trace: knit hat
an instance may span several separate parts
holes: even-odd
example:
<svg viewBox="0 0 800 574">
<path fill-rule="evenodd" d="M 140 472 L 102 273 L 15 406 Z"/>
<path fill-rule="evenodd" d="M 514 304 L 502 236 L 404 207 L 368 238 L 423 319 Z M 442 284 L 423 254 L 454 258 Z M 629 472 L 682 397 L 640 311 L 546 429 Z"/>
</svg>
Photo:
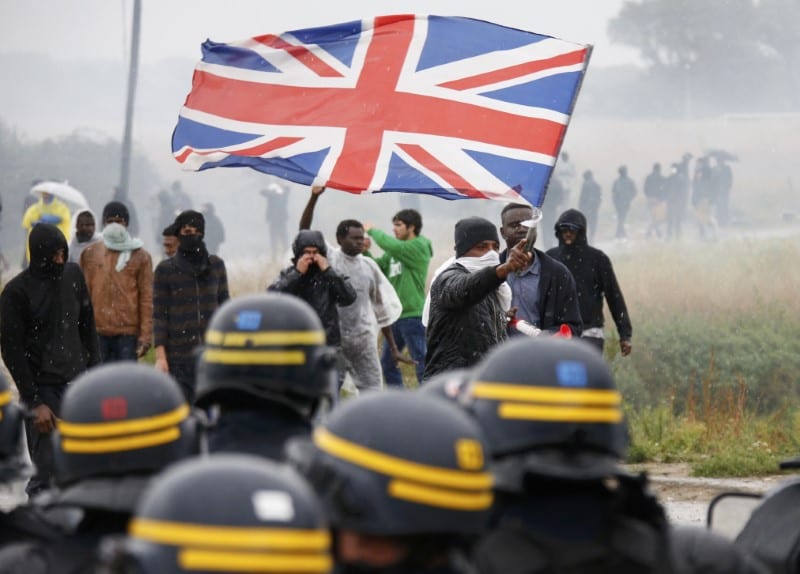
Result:
<svg viewBox="0 0 800 574">
<path fill-rule="evenodd" d="M 174 222 L 178 232 L 178 234 L 183 226 L 188 225 L 196 228 L 201 234 L 205 235 L 205 219 L 202 213 L 192 210 L 185 210 L 178 215 Z"/>
<path fill-rule="evenodd" d="M 479 217 L 469 217 L 456 222 L 454 234 L 456 257 L 461 257 L 474 246 L 484 241 L 489 240 L 499 242 L 498 230 L 489 220 Z"/>
<path fill-rule="evenodd" d="M 102 215 L 103 223 L 110 217 L 121 217 L 125 222 L 126 227 L 129 222 L 129 210 L 122 202 L 116 201 L 111 201 L 104 207 Z"/>
</svg>

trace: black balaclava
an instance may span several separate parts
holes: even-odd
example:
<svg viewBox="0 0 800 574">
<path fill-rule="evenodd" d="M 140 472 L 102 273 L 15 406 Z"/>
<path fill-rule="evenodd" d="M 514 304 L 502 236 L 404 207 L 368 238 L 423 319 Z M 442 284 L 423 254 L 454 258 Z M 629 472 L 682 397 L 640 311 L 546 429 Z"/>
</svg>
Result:
<svg viewBox="0 0 800 574">
<path fill-rule="evenodd" d="M 68 258 L 68 246 L 65 238 L 61 231 L 56 226 L 49 224 L 38 224 L 33 227 L 29 235 L 30 267 L 31 274 L 40 279 L 58 279 L 63 275 L 64 264 L 58 264 L 53 261 L 53 255 L 60 249 L 64 249 L 64 260 Z"/>
<path fill-rule="evenodd" d="M 174 224 L 178 233 L 179 244 L 178 255 L 189 263 L 192 267 L 195 275 L 204 274 L 209 267 L 209 255 L 203 240 L 205 229 L 205 220 L 203 215 L 199 212 L 192 210 L 185 210 L 176 217 Z M 202 235 L 180 235 L 180 229 L 185 225 L 189 225 L 196 228 Z"/>
</svg>

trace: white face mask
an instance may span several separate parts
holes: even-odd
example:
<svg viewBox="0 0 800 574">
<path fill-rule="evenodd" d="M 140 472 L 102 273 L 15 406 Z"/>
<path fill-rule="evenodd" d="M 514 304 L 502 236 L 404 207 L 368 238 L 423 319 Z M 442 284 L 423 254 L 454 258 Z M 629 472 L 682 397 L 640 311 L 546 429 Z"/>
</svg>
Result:
<svg viewBox="0 0 800 574">
<path fill-rule="evenodd" d="M 473 272 L 477 270 L 492 266 L 496 266 L 500 264 L 499 253 L 493 250 L 486 251 L 486 253 L 479 257 L 461 257 L 457 259 L 457 262 L 465 267 L 470 271 Z"/>
<path fill-rule="evenodd" d="M 102 235 L 105 240 L 113 243 L 116 242 L 124 242 L 128 237 L 127 228 L 118 223 L 108 223 L 103 229 Z"/>
</svg>

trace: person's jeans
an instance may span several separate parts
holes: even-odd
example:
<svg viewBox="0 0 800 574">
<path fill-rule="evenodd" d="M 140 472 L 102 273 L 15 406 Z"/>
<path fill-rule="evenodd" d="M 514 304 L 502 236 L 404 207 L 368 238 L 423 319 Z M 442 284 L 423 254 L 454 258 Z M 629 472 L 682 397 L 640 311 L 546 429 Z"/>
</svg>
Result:
<svg viewBox="0 0 800 574">
<path fill-rule="evenodd" d="M 31 497 L 51 487 L 54 474 L 54 457 L 51 433 L 41 433 L 36 429 L 32 419 L 26 419 L 24 423 L 28 449 L 32 462 L 35 468 L 35 474 L 30 478 L 26 488 L 26 493 Z M 67 389 L 67 384 L 60 385 L 38 385 L 38 398 L 58 417 L 60 413 L 61 401 Z"/>
<path fill-rule="evenodd" d="M 402 351 L 407 348 L 412 359 L 416 361 L 416 372 L 418 384 L 422 382 L 425 365 L 426 347 L 426 333 L 420 317 L 409 317 L 398 319 L 391 327 L 398 350 Z M 398 387 L 403 387 L 402 376 L 399 368 L 394 364 L 388 342 L 384 341 L 381 358 L 381 365 L 386 385 Z"/>
<path fill-rule="evenodd" d="M 137 361 L 137 352 L 138 340 L 136 336 L 132 335 L 104 336 L 99 334 L 99 351 L 102 363 L 130 360 Z"/>
</svg>

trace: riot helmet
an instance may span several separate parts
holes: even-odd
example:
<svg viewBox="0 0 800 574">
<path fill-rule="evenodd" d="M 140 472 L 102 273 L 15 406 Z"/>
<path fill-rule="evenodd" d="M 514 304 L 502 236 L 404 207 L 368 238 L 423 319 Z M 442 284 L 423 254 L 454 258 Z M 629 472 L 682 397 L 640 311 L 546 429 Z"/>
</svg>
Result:
<svg viewBox="0 0 800 574">
<path fill-rule="evenodd" d="M 128 528 L 128 536 L 115 559 L 117 571 L 147 574 L 166 574 L 201 571 L 272 572 L 290 572 L 306 574 L 324 574 L 331 571 L 330 536 L 322 509 L 312 489 L 298 473 L 288 466 L 247 455 L 235 454 L 219 454 L 204 458 L 194 458 L 175 464 L 153 481 L 143 495 Z"/>
<path fill-rule="evenodd" d="M 590 480 L 618 475 L 617 463 L 624 457 L 627 446 L 627 430 L 624 420 L 621 395 L 616 388 L 610 368 L 601 355 L 583 341 L 544 337 L 518 337 L 492 350 L 475 370 L 475 378 L 464 392 L 464 402 L 477 418 L 487 437 L 499 488 L 521 489 L 522 480 L 527 476 L 559 479 Z"/>
<path fill-rule="evenodd" d="M 485 442 L 479 427 L 473 419 L 456 405 L 418 393 L 388 390 L 381 393 L 370 393 L 348 401 L 334 409 L 326 423 L 316 429 L 311 442 L 296 439 L 288 444 L 287 456 L 313 484 L 323 501 L 329 518 L 335 528 L 372 536 L 403 537 L 419 535 L 453 535 L 468 536 L 480 533 L 485 526 L 492 501 L 492 478 L 484 458 Z"/>
<path fill-rule="evenodd" d="M 61 417 L 53 434 L 55 478 L 60 487 L 91 479 L 143 475 L 148 476 L 160 470 L 176 460 L 197 453 L 199 449 L 197 422 L 193 417 L 178 385 L 170 376 L 149 366 L 132 362 L 126 362 L 92 368 L 71 383 L 62 401 Z"/>
<path fill-rule="evenodd" d="M 24 411 L 13 399 L 8 381 L 4 375 L 0 372 L 0 483 L 4 483 L 22 479 L 30 475 L 32 469 L 25 454 L 23 434 L 24 422 Z"/>
<path fill-rule="evenodd" d="M 264 399 L 284 404 L 310 417 L 322 398 L 331 396 L 336 384 L 335 370 L 336 352 L 326 345 L 325 331 L 316 312 L 304 301 L 291 295 L 276 293 L 264 293 L 239 297 L 227 301 L 213 315 L 206 333 L 204 350 L 199 360 L 196 393 L 196 405 L 203 406 L 243 400 Z"/>
<path fill-rule="evenodd" d="M 471 380 L 473 375 L 471 370 L 465 368 L 446 371 L 439 373 L 427 380 L 418 387 L 418 392 L 447 399 L 453 401 L 459 401 L 460 397 L 467 385 Z"/>
</svg>

